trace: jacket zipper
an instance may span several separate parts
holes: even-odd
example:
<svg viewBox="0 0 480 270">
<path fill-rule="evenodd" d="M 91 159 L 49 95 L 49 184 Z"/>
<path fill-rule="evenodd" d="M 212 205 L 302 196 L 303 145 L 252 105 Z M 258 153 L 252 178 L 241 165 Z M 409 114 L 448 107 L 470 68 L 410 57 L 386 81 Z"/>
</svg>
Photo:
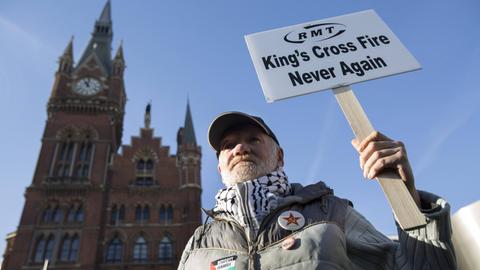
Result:
<svg viewBox="0 0 480 270">
<path fill-rule="evenodd" d="M 271 220 L 278 212 L 282 211 L 287 208 L 293 204 L 295 204 L 295 202 L 291 203 L 289 203 L 277 208 L 266 216 L 265 217 L 260 224 L 259 229 L 256 235 L 254 240 L 252 241 L 245 231 L 243 227 L 235 220 L 228 220 L 231 222 L 240 230 L 247 240 L 248 250 L 248 269 L 251 270 L 255 270 L 255 258 L 257 254 L 256 253 L 258 250 L 259 239 L 258 239 L 260 234 L 268 222 L 269 224 Z"/>
<path fill-rule="evenodd" d="M 255 269 L 255 258 L 257 249 L 257 245 L 256 244 L 252 242 L 253 243 L 249 243 L 249 258 L 248 269 L 253 270 Z"/>
</svg>

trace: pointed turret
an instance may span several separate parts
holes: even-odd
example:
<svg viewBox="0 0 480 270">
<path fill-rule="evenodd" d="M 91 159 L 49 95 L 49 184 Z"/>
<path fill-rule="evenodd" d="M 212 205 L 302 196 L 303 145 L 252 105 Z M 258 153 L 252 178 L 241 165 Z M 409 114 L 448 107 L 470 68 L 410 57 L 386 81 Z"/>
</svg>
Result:
<svg viewBox="0 0 480 270">
<path fill-rule="evenodd" d="M 187 100 L 187 105 L 185 121 L 184 125 L 183 136 L 182 144 L 187 145 L 197 145 L 196 141 L 191 112 L 189 102 L 189 100 Z"/>
<path fill-rule="evenodd" d="M 113 33 L 112 29 L 111 10 L 111 6 L 110 1 L 107 1 L 98 20 L 95 23 L 94 30 L 91 38 L 87 47 L 83 53 L 78 63 L 77 67 L 81 66 L 93 53 L 97 57 L 101 64 L 103 69 L 110 75 L 111 69 L 111 46 Z"/>
<path fill-rule="evenodd" d="M 69 42 L 62 55 L 59 59 L 59 63 L 58 72 L 64 72 L 68 74 L 71 72 L 73 65 L 73 35 Z"/>
<path fill-rule="evenodd" d="M 113 71 L 113 75 L 116 75 L 123 76 L 123 72 L 125 68 L 125 64 L 123 52 L 123 40 L 120 44 L 118 49 L 117 50 L 116 54 L 112 63 Z"/>
<path fill-rule="evenodd" d="M 114 61 L 122 61 L 122 62 L 124 61 L 123 50 L 123 41 L 121 41 L 121 42 L 114 58 Z"/>
<path fill-rule="evenodd" d="M 74 37 L 72 36 L 66 48 L 65 49 L 63 54 L 62 57 L 67 58 L 71 60 L 73 60 L 73 41 Z"/>
<path fill-rule="evenodd" d="M 201 148 L 196 141 L 189 101 L 187 98 L 187 106 L 184 126 L 179 129 L 177 133 L 177 163 L 181 173 L 180 187 L 190 187 L 201 190 L 200 168 L 201 166 Z"/>
</svg>

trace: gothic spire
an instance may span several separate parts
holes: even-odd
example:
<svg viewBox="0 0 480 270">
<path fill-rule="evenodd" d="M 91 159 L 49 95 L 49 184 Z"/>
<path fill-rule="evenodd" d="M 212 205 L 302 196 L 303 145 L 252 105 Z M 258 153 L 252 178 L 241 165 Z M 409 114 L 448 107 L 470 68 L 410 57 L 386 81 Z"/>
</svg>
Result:
<svg viewBox="0 0 480 270">
<path fill-rule="evenodd" d="M 122 61 L 122 62 L 124 61 L 123 50 L 123 42 L 122 40 L 117 50 L 116 54 L 114 58 L 114 61 Z"/>
<path fill-rule="evenodd" d="M 81 65 L 90 55 L 95 54 L 103 68 L 106 72 L 110 74 L 111 70 L 111 46 L 113 33 L 112 29 L 111 10 L 111 5 L 109 0 L 106 3 L 98 20 L 96 20 L 93 31 L 92 36 L 87 47 L 83 53 L 78 63 L 77 67 Z"/>
<path fill-rule="evenodd" d="M 107 3 L 106 3 L 99 19 L 98 22 L 107 23 L 111 23 L 111 7 L 110 0 L 107 0 Z"/>
<path fill-rule="evenodd" d="M 67 46 L 64 51 L 63 55 L 62 56 L 63 58 L 67 58 L 73 61 L 73 41 L 74 37 L 72 36 Z"/>
<path fill-rule="evenodd" d="M 187 105 L 185 121 L 184 125 L 183 136 L 182 144 L 187 145 L 197 145 L 196 141 L 194 129 L 193 124 L 190 107 L 189 101 L 187 98 Z"/>
<path fill-rule="evenodd" d="M 59 64 L 58 71 L 60 72 L 64 72 L 69 73 L 72 69 L 73 63 L 73 35 L 69 42 L 62 55 L 59 59 Z"/>
<path fill-rule="evenodd" d="M 121 41 L 114 58 L 112 62 L 112 74 L 118 76 L 123 76 L 123 74 L 125 67 L 125 63 L 123 53 L 123 41 Z"/>
</svg>

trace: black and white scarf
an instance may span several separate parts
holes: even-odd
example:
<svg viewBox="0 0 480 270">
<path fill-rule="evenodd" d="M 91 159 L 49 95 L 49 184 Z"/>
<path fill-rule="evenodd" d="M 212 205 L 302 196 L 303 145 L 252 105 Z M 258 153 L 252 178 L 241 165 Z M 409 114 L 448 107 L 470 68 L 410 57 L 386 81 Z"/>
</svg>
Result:
<svg viewBox="0 0 480 270">
<path fill-rule="evenodd" d="M 282 168 L 279 169 L 259 178 L 243 182 L 230 187 L 219 190 L 215 197 L 216 203 L 213 212 L 215 216 L 235 220 L 243 227 L 249 231 L 251 230 L 255 235 L 258 230 L 261 222 L 265 216 L 278 206 L 278 199 L 291 194 L 291 188 L 287 177 Z"/>
</svg>

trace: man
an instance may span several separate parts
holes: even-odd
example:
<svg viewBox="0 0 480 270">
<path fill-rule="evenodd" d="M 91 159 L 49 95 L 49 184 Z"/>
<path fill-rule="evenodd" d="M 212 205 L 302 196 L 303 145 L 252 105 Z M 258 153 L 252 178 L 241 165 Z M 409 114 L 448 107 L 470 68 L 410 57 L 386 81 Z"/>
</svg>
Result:
<svg viewBox="0 0 480 270">
<path fill-rule="evenodd" d="M 208 138 L 218 157 L 218 170 L 226 187 L 217 193 L 215 209 L 208 212 L 214 221 L 198 228 L 186 246 L 178 269 L 369 269 L 455 269 L 455 258 L 450 237 L 449 205 L 442 199 L 432 194 L 416 190 L 413 176 L 403 144 L 375 131 L 361 143 L 353 139 L 352 143 L 360 155 L 360 164 L 366 178 L 374 179 L 382 170 L 393 169 L 398 173 L 427 219 L 427 226 L 406 232 L 398 228 L 399 241 L 395 243 L 379 232 L 362 216 L 354 210 L 350 201 L 333 196 L 333 191 L 322 182 L 305 187 L 289 183 L 283 168 L 283 153 L 278 140 L 272 131 L 261 118 L 238 112 L 227 112 L 217 117 L 210 126 Z"/>
</svg>

